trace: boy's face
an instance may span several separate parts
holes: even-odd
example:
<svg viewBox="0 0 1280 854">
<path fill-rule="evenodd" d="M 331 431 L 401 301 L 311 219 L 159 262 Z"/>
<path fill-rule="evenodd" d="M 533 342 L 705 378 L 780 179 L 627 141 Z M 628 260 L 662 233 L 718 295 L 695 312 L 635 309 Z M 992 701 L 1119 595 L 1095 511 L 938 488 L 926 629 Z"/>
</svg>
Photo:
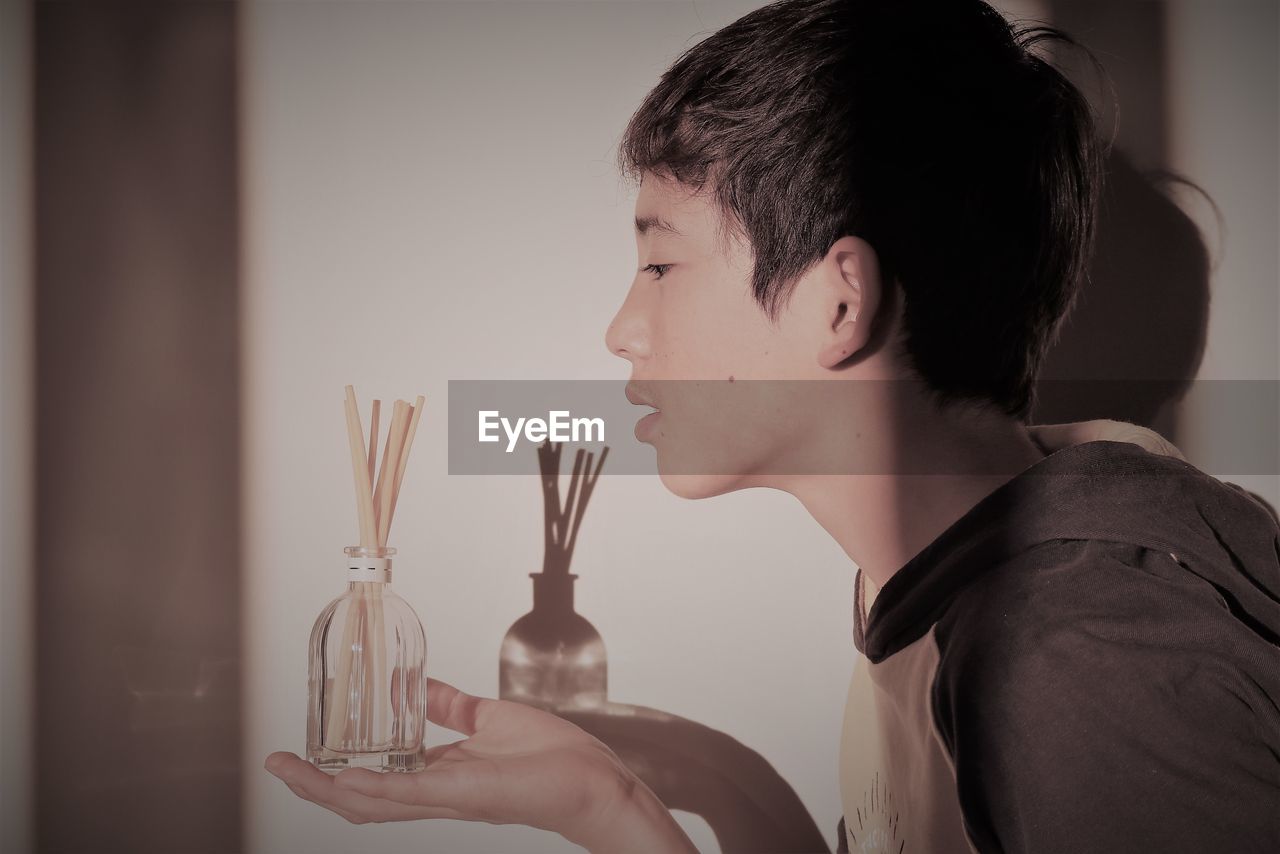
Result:
<svg viewBox="0 0 1280 854">
<path fill-rule="evenodd" d="M 752 253 L 746 240 L 735 235 L 721 242 L 719 211 L 713 199 L 651 173 L 644 174 L 635 207 L 638 264 L 629 292 L 606 332 L 606 346 L 633 366 L 627 397 L 653 405 L 659 412 L 636 425 L 637 438 L 656 446 L 660 476 L 670 490 L 685 497 L 704 497 L 751 485 L 771 485 L 751 473 L 764 467 L 775 470 L 789 449 L 804 441 L 805 419 L 788 407 L 788 383 L 741 381 L 821 379 L 812 329 L 822 322 L 811 307 L 815 300 L 798 299 L 802 281 L 773 324 L 751 293 Z"/>
</svg>

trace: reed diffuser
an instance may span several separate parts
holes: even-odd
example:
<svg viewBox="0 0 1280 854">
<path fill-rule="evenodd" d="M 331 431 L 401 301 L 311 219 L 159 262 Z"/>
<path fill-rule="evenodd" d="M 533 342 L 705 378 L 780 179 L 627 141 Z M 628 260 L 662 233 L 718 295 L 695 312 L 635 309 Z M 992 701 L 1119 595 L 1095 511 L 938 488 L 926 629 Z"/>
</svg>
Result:
<svg viewBox="0 0 1280 854">
<path fill-rule="evenodd" d="M 323 609 L 312 630 L 309 647 L 307 753 L 309 761 L 331 774 L 352 766 L 384 771 L 415 771 L 424 768 L 421 753 L 426 717 L 426 645 L 423 627 L 412 607 L 390 589 L 392 560 L 397 550 L 388 546 L 388 538 L 411 447 L 425 398 L 418 396 L 414 405 L 396 400 L 379 466 L 377 455 L 381 401 L 373 400 L 370 435 L 367 450 L 353 386 L 346 388 L 346 420 L 354 478 L 360 544 L 347 547 L 348 590 Z"/>
</svg>

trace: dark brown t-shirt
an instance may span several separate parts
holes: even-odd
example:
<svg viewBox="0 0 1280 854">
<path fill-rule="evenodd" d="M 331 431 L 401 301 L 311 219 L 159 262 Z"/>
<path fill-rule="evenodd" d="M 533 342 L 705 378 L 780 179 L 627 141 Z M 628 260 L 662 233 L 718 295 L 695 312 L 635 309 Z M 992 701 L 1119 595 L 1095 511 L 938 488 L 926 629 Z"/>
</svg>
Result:
<svg viewBox="0 0 1280 854">
<path fill-rule="evenodd" d="M 868 608 L 859 571 L 854 640 L 859 651 L 846 708 L 840 767 L 843 810 L 837 850 L 930 854 L 945 852 L 1280 852 L 1280 529 L 1272 509 L 1240 487 L 1209 476 L 1183 461 L 1124 442 L 1095 441 L 1055 451 L 987 496 L 891 577 Z"/>
</svg>

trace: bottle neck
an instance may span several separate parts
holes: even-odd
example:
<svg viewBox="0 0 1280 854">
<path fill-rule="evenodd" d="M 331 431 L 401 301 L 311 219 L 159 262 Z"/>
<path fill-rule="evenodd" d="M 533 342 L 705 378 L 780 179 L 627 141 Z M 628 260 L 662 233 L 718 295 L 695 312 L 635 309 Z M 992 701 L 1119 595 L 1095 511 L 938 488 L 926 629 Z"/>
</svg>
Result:
<svg viewBox="0 0 1280 854">
<path fill-rule="evenodd" d="M 381 546 L 350 546 L 343 550 L 347 554 L 348 579 L 351 584 L 364 583 L 389 584 L 391 580 L 392 556 L 396 554 L 396 548 Z"/>
<path fill-rule="evenodd" d="M 559 613 L 564 612 L 572 612 L 574 608 L 573 583 L 578 576 L 571 573 L 528 573 L 533 580 L 533 610 Z"/>
</svg>

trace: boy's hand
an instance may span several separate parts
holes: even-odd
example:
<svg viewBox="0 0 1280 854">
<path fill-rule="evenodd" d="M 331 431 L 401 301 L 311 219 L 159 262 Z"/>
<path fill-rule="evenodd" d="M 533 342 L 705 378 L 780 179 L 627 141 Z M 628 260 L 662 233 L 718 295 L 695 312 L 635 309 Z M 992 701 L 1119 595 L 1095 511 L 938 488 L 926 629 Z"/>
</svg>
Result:
<svg viewBox="0 0 1280 854">
<path fill-rule="evenodd" d="M 288 751 L 269 755 L 264 767 L 284 781 L 296 795 L 328 808 L 353 823 L 445 818 L 503 824 L 518 823 L 553 831 L 590 850 L 629 851 L 659 850 L 696 852 L 686 835 L 654 795 L 606 745 L 577 726 L 553 714 L 521 703 L 470 696 L 439 680 L 427 678 L 427 719 L 469 737 L 424 750 L 427 769 L 417 773 L 381 773 L 363 769 L 346 769 L 334 777 Z"/>
<path fill-rule="evenodd" d="M 1097 419 L 1069 423 L 1028 426 L 1027 430 L 1049 452 L 1081 443 L 1099 440 L 1122 441 L 1134 443 L 1151 452 L 1175 457 L 1185 462 L 1186 458 L 1179 449 L 1155 431 L 1131 423 L 1108 419 Z"/>
</svg>

